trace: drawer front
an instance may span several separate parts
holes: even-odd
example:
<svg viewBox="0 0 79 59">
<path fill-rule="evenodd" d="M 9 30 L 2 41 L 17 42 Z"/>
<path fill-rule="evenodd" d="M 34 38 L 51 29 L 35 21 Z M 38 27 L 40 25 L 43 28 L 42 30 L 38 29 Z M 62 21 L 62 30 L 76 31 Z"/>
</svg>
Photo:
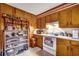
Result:
<svg viewBox="0 0 79 59">
<path fill-rule="evenodd" d="M 71 45 L 78 45 L 79 47 L 79 41 L 71 41 Z"/>
</svg>

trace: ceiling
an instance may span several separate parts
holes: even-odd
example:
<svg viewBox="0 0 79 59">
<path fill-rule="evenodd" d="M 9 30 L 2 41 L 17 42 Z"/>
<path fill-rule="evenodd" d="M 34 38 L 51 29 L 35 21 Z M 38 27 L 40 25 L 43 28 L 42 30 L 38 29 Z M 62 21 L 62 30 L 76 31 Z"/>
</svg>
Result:
<svg viewBox="0 0 79 59">
<path fill-rule="evenodd" d="M 23 10 L 31 13 L 35 15 L 41 14 L 42 13 L 46 11 L 59 5 L 63 3 L 7 3 L 10 5 Z"/>
</svg>

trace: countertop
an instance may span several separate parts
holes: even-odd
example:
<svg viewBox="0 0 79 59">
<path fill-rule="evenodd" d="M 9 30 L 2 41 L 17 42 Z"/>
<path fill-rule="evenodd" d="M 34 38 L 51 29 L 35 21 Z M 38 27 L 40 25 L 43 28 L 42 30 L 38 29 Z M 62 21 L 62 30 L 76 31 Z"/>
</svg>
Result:
<svg viewBox="0 0 79 59">
<path fill-rule="evenodd" d="M 40 35 L 45 37 L 49 36 L 47 37 L 52 37 L 65 39 L 70 40 L 79 41 L 79 39 L 74 38 L 65 36 L 56 36 L 49 34 L 34 34 L 36 35 Z"/>
</svg>

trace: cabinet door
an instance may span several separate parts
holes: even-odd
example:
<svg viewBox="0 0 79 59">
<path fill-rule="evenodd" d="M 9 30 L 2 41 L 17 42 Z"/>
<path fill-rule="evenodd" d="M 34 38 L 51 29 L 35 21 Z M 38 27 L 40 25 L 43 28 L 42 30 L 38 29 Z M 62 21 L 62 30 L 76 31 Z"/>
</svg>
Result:
<svg viewBox="0 0 79 59">
<path fill-rule="evenodd" d="M 46 28 L 46 24 L 45 17 L 42 17 L 41 19 L 41 23 L 40 24 L 42 29 Z"/>
<path fill-rule="evenodd" d="M 71 9 L 65 9 L 67 10 L 60 11 L 59 18 L 60 16 L 59 22 L 59 26 L 63 28 L 70 27 L 71 25 L 70 26 L 71 16 Z"/>
<path fill-rule="evenodd" d="M 42 49 L 43 47 L 43 37 L 39 35 L 37 37 L 37 46 Z"/>
<path fill-rule="evenodd" d="M 56 55 L 59 56 L 69 56 L 70 54 L 70 45 L 68 40 L 57 38 L 57 50 Z"/>
<path fill-rule="evenodd" d="M 72 8 L 72 26 L 75 27 L 79 28 L 79 5 L 78 5 Z"/>
<path fill-rule="evenodd" d="M 36 23 L 37 18 L 36 20 L 36 16 L 32 15 L 32 17 L 30 21 L 33 27 L 36 28 L 37 24 Z"/>
<path fill-rule="evenodd" d="M 79 56 L 79 42 L 77 41 L 71 41 L 71 52 L 72 56 Z"/>
<path fill-rule="evenodd" d="M 51 15 L 47 15 L 46 18 L 46 23 L 50 23 L 51 21 Z"/>
<path fill-rule="evenodd" d="M 58 18 L 58 13 L 55 13 L 51 14 L 51 19 L 52 23 L 54 21 L 60 20 Z"/>
<path fill-rule="evenodd" d="M 57 56 L 67 56 L 68 54 L 68 50 L 67 46 L 63 45 L 58 45 L 57 48 Z"/>
<path fill-rule="evenodd" d="M 39 23 L 41 23 L 41 19 L 39 19 L 41 18 L 37 19 L 37 28 L 40 29 L 41 28 L 41 24 Z"/>
<path fill-rule="evenodd" d="M 79 56 L 79 46 L 71 46 L 71 50 L 72 56 Z"/>
</svg>

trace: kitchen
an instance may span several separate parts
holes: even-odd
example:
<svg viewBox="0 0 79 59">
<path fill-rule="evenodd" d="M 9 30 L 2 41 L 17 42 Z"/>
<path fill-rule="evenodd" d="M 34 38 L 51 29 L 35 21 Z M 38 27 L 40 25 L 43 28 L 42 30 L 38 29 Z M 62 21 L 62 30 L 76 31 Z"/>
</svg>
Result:
<svg viewBox="0 0 79 59">
<path fill-rule="evenodd" d="M 40 3 L 40 4 L 38 3 L 35 5 L 32 3 L 26 4 L 28 3 L 22 4 L 24 3 L 19 4 L 21 3 L 0 3 L 0 20 L 1 18 L 0 25 L 0 55 L 3 56 L 27 56 L 27 53 L 29 57 L 30 54 L 33 56 L 34 53 L 36 56 L 79 56 L 79 19 L 78 21 L 79 17 L 79 4 L 75 3 L 52 3 L 46 4 L 44 5 L 44 3 Z M 46 6 L 51 7 L 47 9 L 49 10 L 40 11 L 42 10 L 38 11 L 40 10 L 35 10 L 36 13 L 33 13 L 34 8 L 33 10 L 33 5 L 36 6 L 37 5 L 36 9 L 39 5 L 42 5 L 40 6 L 45 5 L 41 8 L 44 8 Z M 29 8 L 27 7 L 31 5 L 32 6 L 30 9 L 27 9 Z M 30 12 L 26 11 L 28 10 L 32 9 L 31 10 Z M 26 5 L 26 9 L 24 9 L 25 7 Z M 41 7 L 37 8 L 40 9 L 40 8 Z M 33 52 L 33 54 L 31 54 L 32 52 Z M 51 6 L 48 6 L 49 5 Z M 30 52 L 27 52 L 28 51 Z"/>
</svg>

